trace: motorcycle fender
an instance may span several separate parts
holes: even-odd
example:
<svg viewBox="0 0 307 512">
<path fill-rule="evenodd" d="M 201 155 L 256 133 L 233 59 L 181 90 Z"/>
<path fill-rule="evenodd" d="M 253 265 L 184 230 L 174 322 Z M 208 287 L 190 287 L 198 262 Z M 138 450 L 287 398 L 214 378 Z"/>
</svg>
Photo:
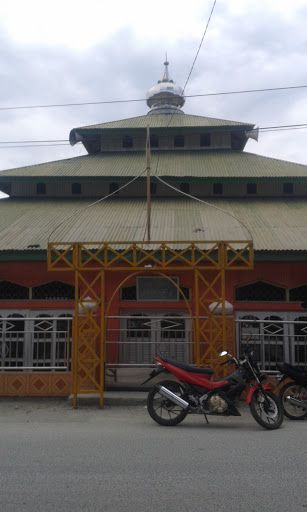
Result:
<svg viewBox="0 0 307 512">
<path fill-rule="evenodd" d="M 276 385 L 279 385 L 284 381 L 289 378 L 287 375 L 283 375 L 279 377 L 277 375 L 276 381 L 279 383 Z"/>
<path fill-rule="evenodd" d="M 251 400 L 251 398 L 253 394 L 258 388 L 251 386 L 246 393 L 246 403 L 249 404 L 250 404 Z M 270 388 L 268 386 L 262 385 L 262 388 L 266 390 L 269 390 Z"/>
<path fill-rule="evenodd" d="M 168 370 L 161 365 L 162 366 L 159 366 L 152 371 L 149 376 L 145 381 L 140 384 L 143 385 L 148 382 L 159 374 L 164 372 L 169 373 Z"/>
</svg>

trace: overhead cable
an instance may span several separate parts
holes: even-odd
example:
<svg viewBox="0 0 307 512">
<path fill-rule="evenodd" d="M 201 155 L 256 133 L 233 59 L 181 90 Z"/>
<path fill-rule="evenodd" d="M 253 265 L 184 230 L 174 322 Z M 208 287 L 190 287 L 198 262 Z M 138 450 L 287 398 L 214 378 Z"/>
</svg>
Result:
<svg viewBox="0 0 307 512">
<path fill-rule="evenodd" d="M 184 92 L 188 83 L 194 67 L 196 61 L 205 37 L 214 9 L 214 8 L 216 4 L 216 0 L 214 0 L 214 3 L 209 16 L 203 35 L 199 46 L 197 51 L 193 62 L 189 73 L 182 92 L 182 99 L 184 96 Z M 174 115 L 175 115 L 175 109 L 171 116 L 168 123 L 167 122 L 167 127 L 169 127 Z"/>
<path fill-rule="evenodd" d="M 109 194 L 91 203 L 85 207 L 79 209 L 71 215 L 67 217 L 65 217 L 63 221 L 62 221 L 50 232 L 47 240 L 49 245 L 52 234 L 61 226 L 66 222 L 97 204 L 103 201 L 116 194 L 121 190 L 127 187 L 141 176 L 148 170 L 145 168 L 143 170 L 127 183 L 115 190 Z"/>
<path fill-rule="evenodd" d="M 251 241 L 253 241 L 253 237 L 251 232 L 250 230 L 245 223 L 231 213 L 208 202 L 200 199 L 185 192 L 184 192 L 177 188 L 171 185 L 165 181 L 156 174 L 155 173 L 154 177 L 168 187 L 183 195 L 188 197 L 191 199 L 204 204 L 217 210 L 232 217 L 233 218 L 243 226 L 247 231 L 249 235 Z"/>
<path fill-rule="evenodd" d="M 214 3 L 209 16 L 203 35 L 198 49 L 197 51 L 193 62 L 188 76 L 185 84 L 183 88 L 183 95 L 185 90 L 191 76 L 195 64 L 201 48 L 209 26 L 214 9 L 216 4 L 216 0 L 214 0 Z"/>
<path fill-rule="evenodd" d="M 31 105 L 16 106 L 0 107 L 0 111 L 18 110 L 27 109 L 54 108 L 68 107 L 81 106 L 94 105 L 117 104 L 125 103 L 142 102 L 146 102 L 146 98 L 142 98 L 140 99 L 114 100 L 110 100 L 91 102 L 69 103 L 53 104 Z M 292 86 L 276 87 L 268 88 L 250 89 L 242 90 L 226 91 L 211 93 L 207 93 L 188 95 L 184 95 L 184 98 L 196 98 L 205 97 L 226 95 L 241 94 L 278 91 L 287 90 L 292 90 L 303 89 L 307 88 L 307 85 L 300 85 L 296 86 Z"/>
</svg>

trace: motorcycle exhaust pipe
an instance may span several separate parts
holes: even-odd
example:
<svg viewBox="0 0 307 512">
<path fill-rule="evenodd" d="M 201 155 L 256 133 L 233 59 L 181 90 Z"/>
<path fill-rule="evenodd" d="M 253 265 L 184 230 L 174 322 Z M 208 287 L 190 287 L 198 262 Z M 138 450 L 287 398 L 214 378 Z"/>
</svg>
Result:
<svg viewBox="0 0 307 512">
<path fill-rule="evenodd" d="M 293 405 L 301 407 L 304 409 L 307 409 L 307 401 L 298 399 L 290 396 L 286 396 L 285 399 L 286 400 Z"/>
<path fill-rule="evenodd" d="M 159 386 L 158 384 L 159 393 L 163 396 L 168 399 L 175 404 L 183 408 L 183 409 L 187 409 L 189 405 L 190 404 L 163 386 Z"/>
</svg>

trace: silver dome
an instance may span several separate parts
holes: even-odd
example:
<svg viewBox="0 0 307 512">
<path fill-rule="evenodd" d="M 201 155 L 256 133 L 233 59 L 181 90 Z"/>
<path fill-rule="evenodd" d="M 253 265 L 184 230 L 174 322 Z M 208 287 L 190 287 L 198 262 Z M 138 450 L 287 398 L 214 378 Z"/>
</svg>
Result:
<svg viewBox="0 0 307 512">
<path fill-rule="evenodd" d="M 179 109 L 184 105 L 185 101 L 182 88 L 169 78 L 168 68 L 169 62 L 166 60 L 164 64 L 165 68 L 163 78 L 156 84 L 148 90 L 146 97 L 147 103 L 151 110 L 147 113 L 184 113 Z"/>
</svg>

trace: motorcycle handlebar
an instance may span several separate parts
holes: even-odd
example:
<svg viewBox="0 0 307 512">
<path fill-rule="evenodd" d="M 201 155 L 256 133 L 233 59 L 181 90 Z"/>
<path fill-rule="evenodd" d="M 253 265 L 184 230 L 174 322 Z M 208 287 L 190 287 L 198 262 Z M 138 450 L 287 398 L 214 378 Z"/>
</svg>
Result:
<svg viewBox="0 0 307 512">
<path fill-rule="evenodd" d="M 224 365 L 232 362 L 235 362 L 233 358 L 230 358 L 225 361 L 220 363 L 220 365 Z"/>
</svg>

